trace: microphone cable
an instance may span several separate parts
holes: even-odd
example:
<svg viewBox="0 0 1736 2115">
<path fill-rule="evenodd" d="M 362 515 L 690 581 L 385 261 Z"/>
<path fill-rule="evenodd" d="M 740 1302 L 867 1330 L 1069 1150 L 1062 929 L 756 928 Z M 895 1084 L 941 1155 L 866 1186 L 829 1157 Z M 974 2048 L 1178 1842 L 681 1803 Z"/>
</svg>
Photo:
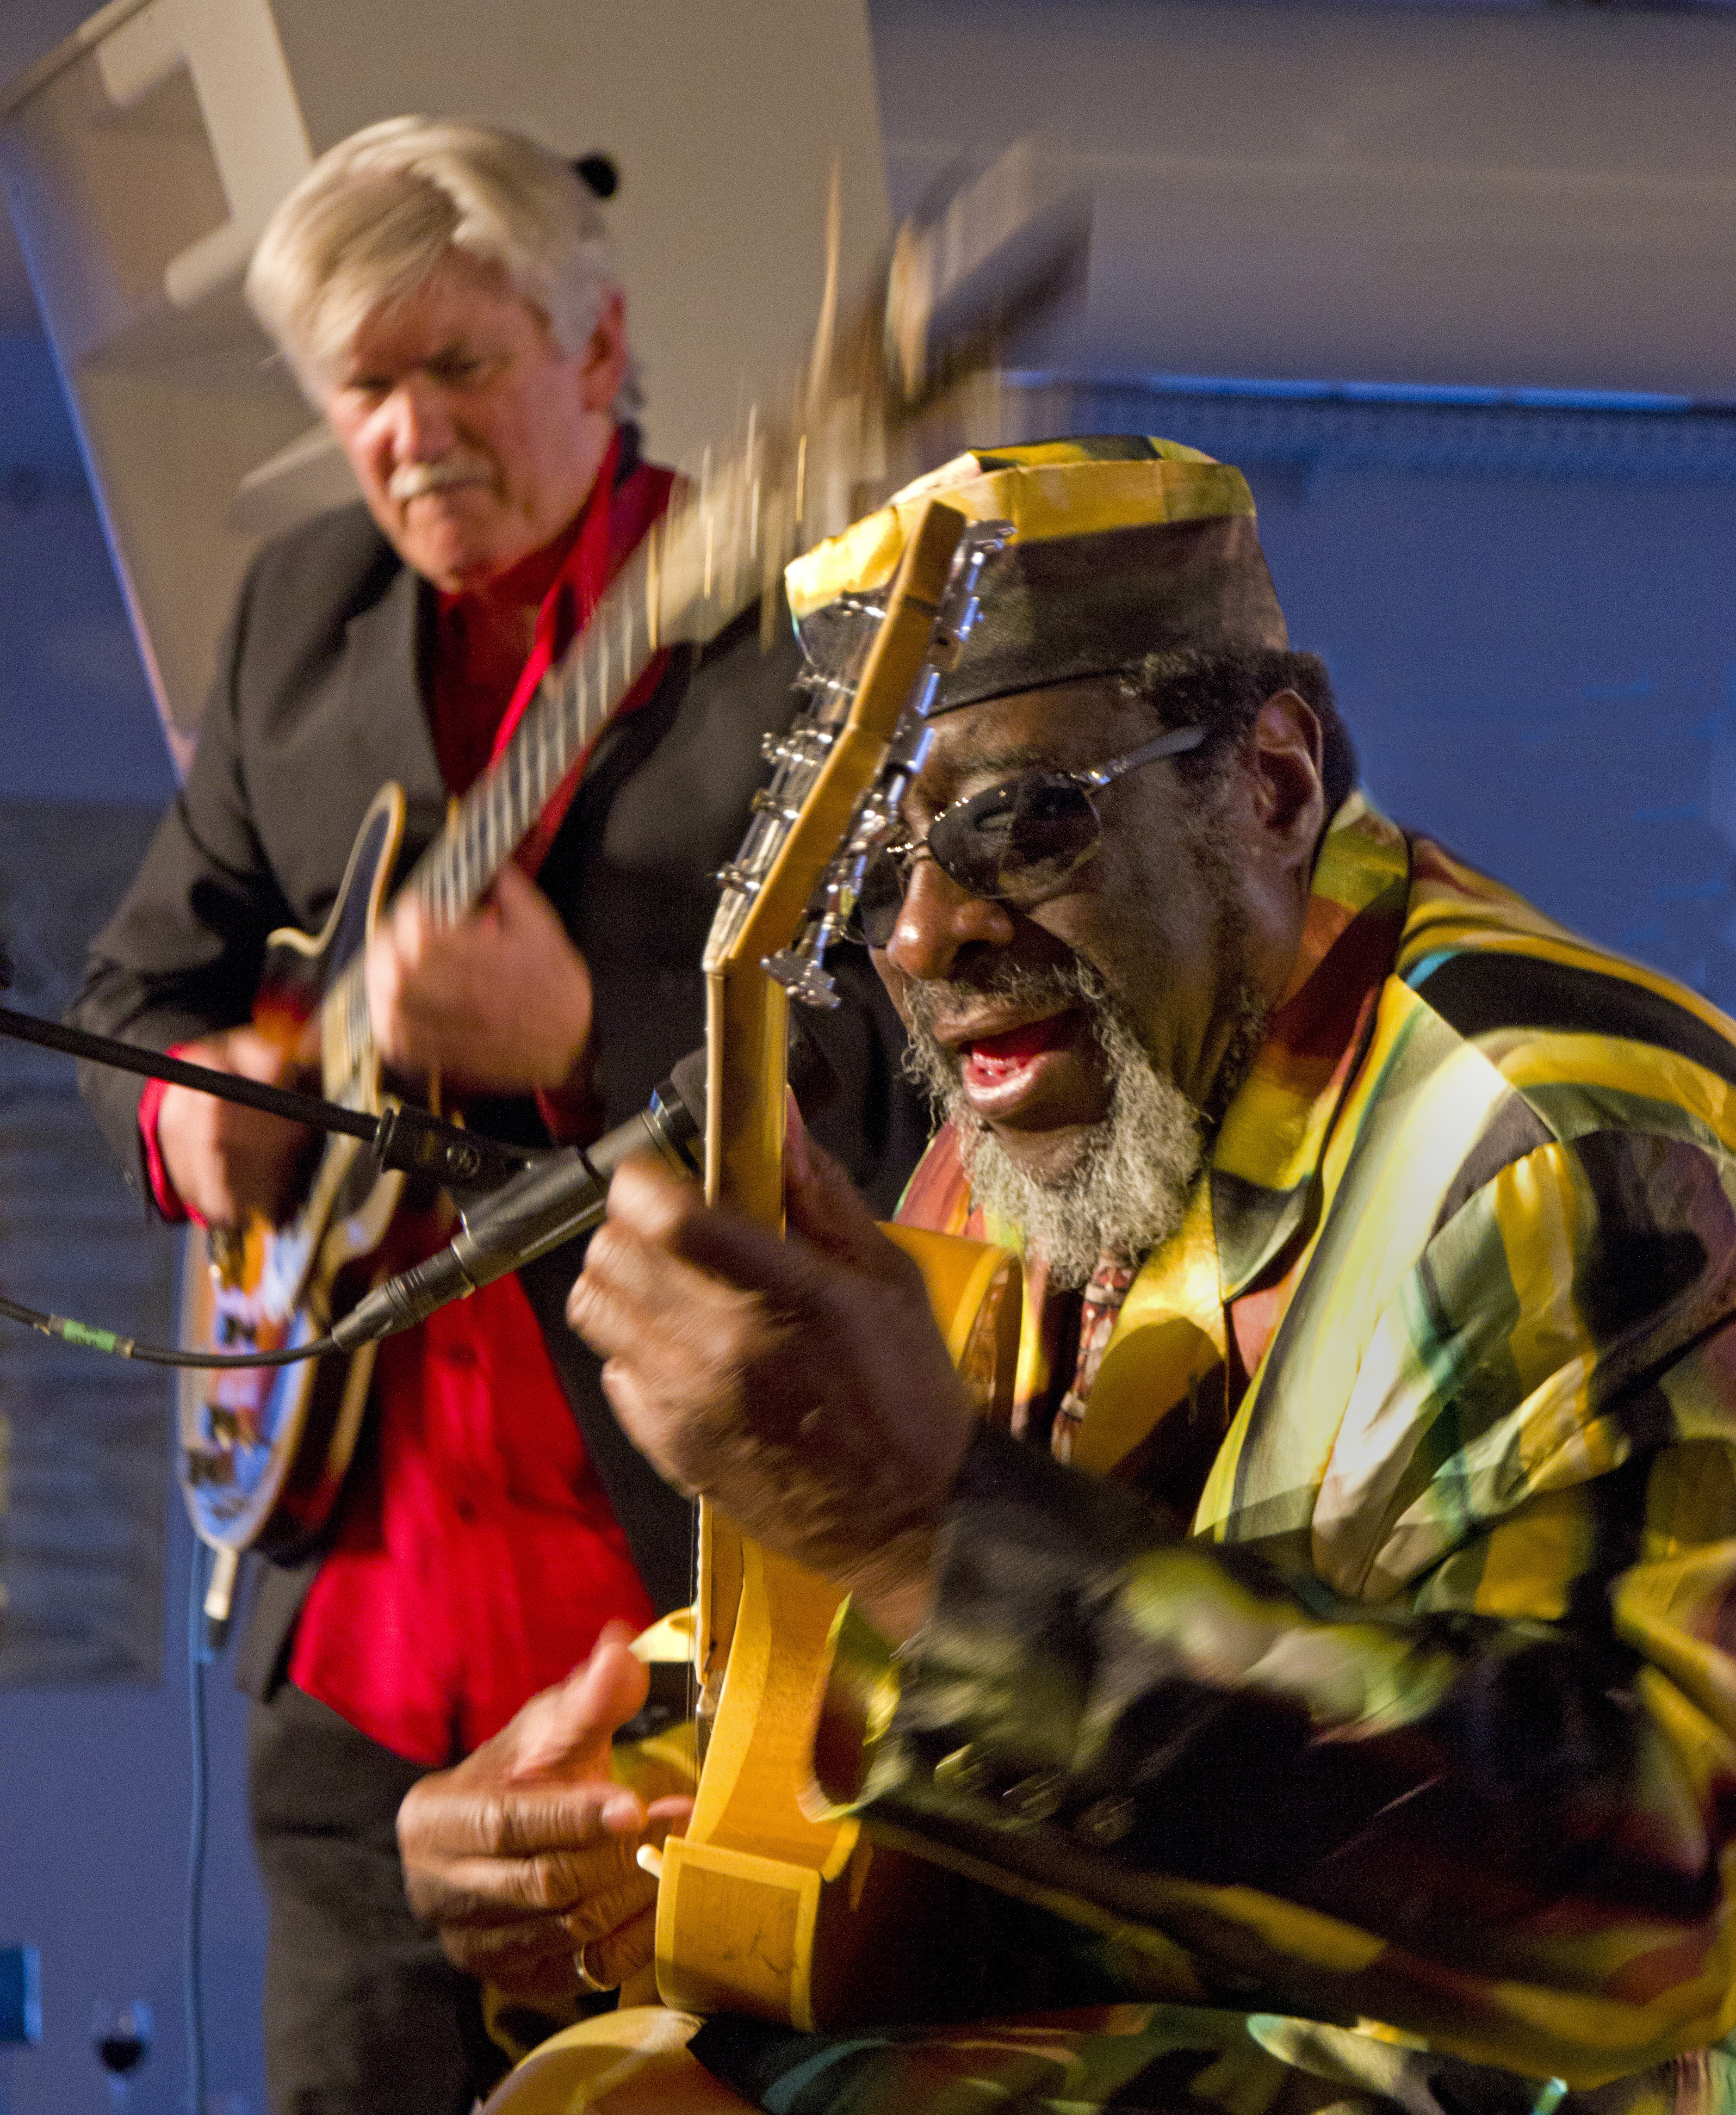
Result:
<svg viewBox="0 0 1736 2115">
<path fill-rule="evenodd" d="M 69 1318 L 40 1310 L 0 1296 L 0 1319 L 11 1320 L 76 1347 L 151 1365 L 206 1369 L 254 1369 L 283 1366 L 346 1348 L 329 1333 L 300 1346 L 271 1351 L 240 1353 L 204 1352 L 147 1343 Z"/>
</svg>

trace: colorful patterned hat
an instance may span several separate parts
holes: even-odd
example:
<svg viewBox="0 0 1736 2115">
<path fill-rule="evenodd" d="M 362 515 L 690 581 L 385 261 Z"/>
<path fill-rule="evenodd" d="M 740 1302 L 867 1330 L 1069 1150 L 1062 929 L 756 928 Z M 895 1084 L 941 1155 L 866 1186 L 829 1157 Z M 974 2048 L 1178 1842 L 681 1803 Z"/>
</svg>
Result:
<svg viewBox="0 0 1736 2115">
<path fill-rule="evenodd" d="M 1107 435 L 966 452 L 905 488 L 888 505 L 790 563 L 785 574 L 790 603 L 807 658 L 819 669 L 841 668 L 860 630 L 862 604 L 885 592 L 924 501 L 939 495 L 971 519 L 1011 521 L 1015 537 L 983 571 L 981 615 L 956 668 L 943 677 L 935 710 L 947 710 L 992 697 L 1118 671 L 1154 650 L 1284 649 L 1287 629 L 1257 536 L 1253 500 L 1241 472 L 1175 442 Z"/>
</svg>

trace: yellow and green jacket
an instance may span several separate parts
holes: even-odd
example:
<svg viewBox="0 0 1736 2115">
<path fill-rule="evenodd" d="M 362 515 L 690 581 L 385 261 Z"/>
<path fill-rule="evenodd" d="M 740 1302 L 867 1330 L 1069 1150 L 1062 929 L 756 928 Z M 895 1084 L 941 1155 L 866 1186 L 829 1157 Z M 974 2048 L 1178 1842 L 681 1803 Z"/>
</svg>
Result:
<svg viewBox="0 0 1736 2115">
<path fill-rule="evenodd" d="M 1042 1303 L 1014 1433 L 985 1433 L 964 1466 L 935 1614 L 901 1660 L 895 1716 L 872 1765 L 864 1810 L 882 1832 L 994 1888 L 972 2002 L 1005 2020 L 827 2039 L 713 2021 L 694 2051 L 776 2115 L 902 2115 L 905 2109 L 1404 2107 L 1413 2115 L 1591 2107 L 1692 2115 L 1736 2091 L 1723 2041 L 1736 2016 L 1736 1024 L 1670 980 L 1594 948 L 1353 796 L 1323 842 L 1298 970 L 1253 1071 L 1225 1115 L 1183 1227 L 1137 1275 L 1079 1425 L 1052 1423 L 1056 1301 Z M 912 1184 L 904 1216 L 946 1230 L 983 1232 L 944 1131 Z"/>
</svg>

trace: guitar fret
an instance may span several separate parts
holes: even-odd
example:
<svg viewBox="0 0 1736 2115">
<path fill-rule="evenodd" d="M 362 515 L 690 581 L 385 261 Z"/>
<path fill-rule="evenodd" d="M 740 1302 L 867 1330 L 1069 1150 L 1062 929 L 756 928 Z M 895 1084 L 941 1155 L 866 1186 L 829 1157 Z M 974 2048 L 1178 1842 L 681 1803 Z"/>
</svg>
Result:
<svg viewBox="0 0 1736 2115">
<path fill-rule="evenodd" d="M 575 659 L 570 733 L 562 729 L 567 738 L 560 760 L 563 778 L 572 755 L 583 749 L 589 713 L 589 663 L 592 652 L 589 641 Z"/>
<path fill-rule="evenodd" d="M 583 654 L 578 655 L 564 671 L 561 681 L 552 693 L 542 732 L 539 759 L 543 799 L 549 797 L 564 777 L 572 748 L 571 725 L 576 709 L 575 701 L 582 679 Z"/>
<path fill-rule="evenodd" d="M 467 805 L 464 828 L 457 845 L 460 862 L 458 902 L 460 906 L 466 906 L 475 899 L 474 875 L 480 865 L 477 834 L 479 819 L 475 805 L 473 801 Z"/>
</svg>

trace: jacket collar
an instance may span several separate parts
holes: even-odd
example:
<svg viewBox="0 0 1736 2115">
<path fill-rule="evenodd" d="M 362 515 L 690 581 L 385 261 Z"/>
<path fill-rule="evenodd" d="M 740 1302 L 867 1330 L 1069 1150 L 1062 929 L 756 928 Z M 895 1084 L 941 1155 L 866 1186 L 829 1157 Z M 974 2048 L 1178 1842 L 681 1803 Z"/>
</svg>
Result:
<svg viewBox="0 0 1736 2115">
<path fill-rule="evenodd" d="M 1321 846 L 1294 973 L 1251 1070 L 1225 1112 L 1209 1158 L 1212 1216 L 1223 1302 L 1226 1305 L 1253 1283 L 1311 1223 L 1318 1204 L 1320 1162 L 1335 1113 L 1367 1044 L 1379 989 L 1393 969 L 1404 928 L 1410 885 L 1410 851 L 1404 835 L 1357 791 L 1338 810 Z"/>
</svg>

